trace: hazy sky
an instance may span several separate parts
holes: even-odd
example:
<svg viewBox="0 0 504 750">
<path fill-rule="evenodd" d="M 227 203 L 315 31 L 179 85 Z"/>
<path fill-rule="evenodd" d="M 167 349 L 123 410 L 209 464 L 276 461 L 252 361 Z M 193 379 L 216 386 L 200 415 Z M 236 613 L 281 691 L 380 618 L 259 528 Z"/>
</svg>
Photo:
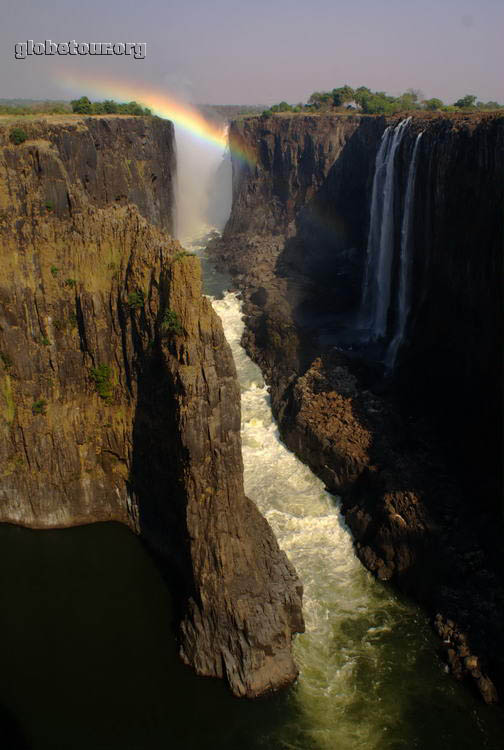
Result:
<svg viewBox="0 0 504 750">
<path fill-rule="evenodd" d="M 66 98 L 86 91 L 70 91 L 57 83 L 62 71 L 134 79 L 174 93 L 181 92 L 197 102 L 270 104 L 284 99 L 292 103 L 306 100 L 311 92 L 344 85 L 362 85 L 396 94 L 411 87 L 450 102 L 469 92 L 483 100 L 504 101 L 504 0 L 314 0 L 301 2 L 297 0 L 171 0 L 45 0 L 2 0 L 0 71 L 0 97 Z M 134 41 L 147 43 L 147 58 L 74 56 L 60 57 L 31 56 L 23 60 L 14 60 L 14 44 L 29 39 L 63 41 Z"/>
</svg>

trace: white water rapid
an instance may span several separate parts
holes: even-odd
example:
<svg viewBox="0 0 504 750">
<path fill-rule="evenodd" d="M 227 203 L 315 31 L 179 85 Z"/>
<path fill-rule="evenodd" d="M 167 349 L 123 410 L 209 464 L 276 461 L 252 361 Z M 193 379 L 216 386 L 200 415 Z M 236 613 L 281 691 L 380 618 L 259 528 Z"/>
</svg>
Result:
<svg viewBox="0 0 504 750">
<path fill-rule="evenodd" d="M 307 633 L 297 636 L 294 643 L 295 657 L 300 669 L 300 677 L 292 693 L 292 720 L 264 746 L 289 750 L 341 750 L 422 747 L 403 743 L 400 738 L 405 736 L 405 722 L 413 702 L 421 700 L 422 683 L 427 680 L 443 686 L 449 694 L 453 687 L 444 674 L 434 652 L 432 635 L 426 619 L 417 607 L 404 601 L 366 571 L 355 556 L 351 538 L 339 511 L 336 499 L 324 490 L 323 483 L 283 445 L 271 412 L 269 395 L 260 371 L 247 355 L 240 342 L 244 326 L 240 301 L 236 294 L 225 290 L 224 282 L 205 257 L 205 240 L 190 239 L 183 243 L 202 258 L 206 289 L 219 316 L 236 363 L 242 398 L 242 438 L 245 490 L 271 524 L 279 543 L 294 564 L 304 586 L 304 611 Z"/>
</svg>

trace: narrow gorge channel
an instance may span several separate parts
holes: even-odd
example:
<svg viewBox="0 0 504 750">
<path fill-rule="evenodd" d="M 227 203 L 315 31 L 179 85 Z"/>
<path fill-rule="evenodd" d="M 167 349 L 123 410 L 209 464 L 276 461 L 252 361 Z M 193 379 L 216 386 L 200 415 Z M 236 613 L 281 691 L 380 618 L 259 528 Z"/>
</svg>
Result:
<svg viewBox="0 0 504 750">
<path fill-rule="evenodd" d="M 502 732 L 501 717 L 490 707 L 479 705 L 468 689 L 450 680 L 435 653 L 437 644 L 426 616 L 417 606 L 399 596 L 365 570 L 354 553 L 351 536 L 338 509 L 337 499 L 324 490 L 323 483 L 283 445 L 271 412 L 269 393 L 258 366 L 249 358 L 240 343 L 244 327 L 239 296 L 227 289 L 231 281 L 215 270 L 205 253 L 206 236 L 184 241 L 201 258 L 206 291 L 222 321 L 227 340 L 231 345 L 242 393 L 242 445 L 246 494 L 255 502 L 272 527 L 281 546 L 295 566 L 304 586 L 304 612 L 307 632 L 296 637 L 295 654 L 301 675 L 287 698 L 287 721 L 268 736 L 259 735 L 249 746 L 303 750 L 364 749 L 475 747 L 498 748 Z"/>
<path fill-rule="evenodd" d="M 304 587 L 303 604 L 306 632 L 294 638 L 294 655 L 301 674 L 292 687 L 255 700 L 234 698 L 223 680 L 200 678 L 180 661 L 175 633 L 176 617 L 169 585 L 141 540 L 120 523 L 95 523 L 67 529 L 36 530 L 0 524 L 0 636 L 5 644 L 0 662 L 0 736 L 9 750 L 279 750 L 375 750 L 501 748 L 504 725 L 500 708 L 484 705 L 470 686 L 451 679 L 437 653 L 439 645 L 425 612 L 367 571 L 358 559 L 336 497 L 325 490 L 324 483 L 283 444 L 272 414 L 269 391 L 258 368 L 240 345 L 244 328 L 241 299 L 230 277 L 215 268 L 206 244 L 218 235 L 213 226 L 200 222 L 205 195 L 198 193 L 185 170 L 178 177 L 193 203 L 183 206 L 179 231 L 184 248 L 200 257 L 205 292 L 220 318 L 236 365 L 241 392 L 241 434 L 246 494 L 270 523 L 279 544 L 294 565 Z M 222 204 L 229 200 L 230 171 L 221 169 L 217 189 L 226 191 L 222 203 L 214 196 L 209 217 L 222 216 Z M 405 333 L 398 324 L 395 337 Z"/>
</svg>

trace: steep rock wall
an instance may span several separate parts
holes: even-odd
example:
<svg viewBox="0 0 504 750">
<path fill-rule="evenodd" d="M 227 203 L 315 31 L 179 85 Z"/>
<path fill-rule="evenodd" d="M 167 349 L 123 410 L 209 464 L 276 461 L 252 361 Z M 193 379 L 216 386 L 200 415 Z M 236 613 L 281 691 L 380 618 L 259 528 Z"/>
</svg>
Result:
<svg viewBox="0 0 504 750">
<path fill-rule="evenodd" d="M 0 286 L 0 374 L 2 410 L 0 420 L 0 520 L 38 528 L 59 527 L 105 520 L 119 520 L 141 534 L 167 567 L 177 596 L 182 658 L 202 675 L 225 677 L 236 695 L 255 696 L 293 681 L 297 673 L 290 650 L 292 634 L 302 630 L 301 587 L 294 570 L 278 546 L 270 527 L 243 493 L 239 392 L 233 360 L 219 320 L 202 294 L 199 264 L 163 231 L 173 226 L 173 128 L 171 123 L 141 118 L 74 118 L 23 124 L 28 139 L 16 146 L 9 141 L 9 125 L 0 131 L 0 225 L 2 276 Z"/>
<path fill-rule="evenodd" d="M 381 366 L 334 350 L 340 341 L 347 350 L 361 296 L 375 158 L 385 128 L 401 119 L 326 116 L 253 118 L 232 124 L 229 137 L 249 158 L 248 164 L 234 158 L 233 212 L 221 242 L 214 243 L 214 256 L 231 271 L 243 292 L 247 326 L 244 342 L 271 385 L 273 409 L 286 443 L 323 478 L 330 490 L 342 495 L 343 509 L 354 534 L 359 559 L 382 579 L 393 580 L 421 600 L 433 612 L 455 622 L 459 629 L 443 637 L 458 654 L 455 633 L 471 631 L 471 645 L 487 662 L 495 679 L 504 679 L 500 624 L 504 605 L 498 548 L 492 535 L 497 527 L 500 411 L 499 342 L 500 269 L 502 249 L 502 174 L 504 117 L 491 115 L 443 117 L 422 115 L 412 118 L 397 154 L 395 235 L 400 234 L 400 216 L 411 154 L 418 132 L 424 131 L 419 153 L 414 232 L 412 321 L 394 378 L 383 380 Z M 469 464 L 473 476 L 491 477 L 475 502 L 463 486 Z M 486 700 L 494 700 L 493 690 L 477 669 L 471 675 Z M 488 434 L 490 447 L 474 448 L 474 435 Z M 462 676 L 465 668 L 451 663 L 453 673 Z"/>
</svg>

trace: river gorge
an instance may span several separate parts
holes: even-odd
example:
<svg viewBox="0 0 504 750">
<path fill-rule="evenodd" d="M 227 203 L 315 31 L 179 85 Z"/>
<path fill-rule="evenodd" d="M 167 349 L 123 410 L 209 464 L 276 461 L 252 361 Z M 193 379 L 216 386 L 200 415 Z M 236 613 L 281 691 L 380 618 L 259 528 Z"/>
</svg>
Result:
<svg viewBox="0 0 504 750">
<path fill-rule="evenodd" d="M 186 211 L 174 243 L 175 145 L 170 125 L 133 118 L 98 118 L 69 126 L 38 126 L 21 151 L 4 145 L 3 220 L 4 256 L 11 286 L 3 290 L 2 347 L 5 447 L 2 493 L 2 635 L 9 646 L 2 661 L 1 718 L 11 747 L 28 748 L 279 748 L 299 750 L 500 747 L 504 725 L 500 708 L 483 702 L 500 683 L 498 643 L 487 643 L 500 628 L 500 584 L 491 562 L 496 479 L 491 456 L 482 499 L 477 542 L 466 543 L 467 503 L 459 497 L 456 466 L 443 441 L 424 450 L 435 428 L 411 411 L 405 391 L 411 386 L 422 404 L 429 403 L 435 376 L 448 391 L 453 360 L 428 361 L 421 378 L 412 378 L 431 335 L 430 311 L 439 301 L 436 277 L 431 295 L 418 292 L 418 259 L 408 266 L 413 234 L 421 223 L 430 249 L 440 240 L 433 213 L 453 210 L 441 202 L 427 208 L 430 193 L 414 177 L 437 180 L 422 159 L 422 148 L 448 149 L 440 123 L 382 123 L 379 117 L 330 122 L 255 118 L 231 126 L 230 136 L 259 151 L 254 169 L 233 158 L 233 206 L 223 234 L 214 230 L 189 189 L 181 204 L 185 150 L 178 144 L 179 212 Z M 470 319 L 467 357 L 459 394 L 477 386 L 480 401 L 466 415 L 471 431 L 484 421 L 494 442 L 497 428 L 486 416 L 495 386 L 494 372 L 488 394 L 479 384 L 494 362 L 495 334 L 477 337 L 478 325 Z M 483 123 L 473 159 L 489 163 L 502 142 L 503 121 Z M 366 263 L 370 279 L 387 277 L 391 302 L 386 308 L 362 301 Z M 376 209 L 375 222 L 391 222 L 373 256 L 372 189 L 388 196 L 389 208 Z M 215 211 L 216 190 L 231 194 L 229 156 L 225 156 L 209 183 Z M 445 527 L 432 515 L 433 489 L 425 479 L 425 465 L 444 492 Z M 488 254 L 496 248 L 494 215 L 482 199 L 473 209 L 479 229 L 486 210 Z M 479 676 L 457 674 L 456 649 L 466 646 L 466 657 L 483 660 Z M 465 575 L 474 582 L 446 579 L 446 568 L 471 551 Z M 378 189 L 380 144 L 396 158 Z M 8 223 L 11 206 L 36 223 L 21 222 L 13 239 Z M 480 315 L 492 317 L 496 302 L 490 289 Z M 481 271 L 470 294 L 471 304 L 489 278 Z M 460 233 L 453 242 L 467 254 L 472 242 Z M 455 517 L 460 518 L 452 538 L 438 543 Z M 399 536 L 393 514 L 406 518 L 407 532 Z M 374 309 L 372 324 L 362 324 L 362 309 Z M 460 288 L 474 275 L 469 257 Z M 362 452 L 365 429 L 376 448 Z M 445 300 L 444 326 L 450 328 L 451 305 Z M 393 475 L 390 465 L 400 455 L 402 473 Z M 455 548 L 439 562 L 441 544 Z M 482 587 L 481 600 L 472 602 L 473 586 Z M 484 625 L 470 611 L 483 608 Z M 442 649 L 433 622 L 449 647 Z M 408 152 L 400 152 L 399 127 Z M 478 169 L 470 177 L 480 191 Z M 14 173 L 24 175 L 14 190 Z M 411 213 L 416 194 L 421 209 Z"/>
</svg>

